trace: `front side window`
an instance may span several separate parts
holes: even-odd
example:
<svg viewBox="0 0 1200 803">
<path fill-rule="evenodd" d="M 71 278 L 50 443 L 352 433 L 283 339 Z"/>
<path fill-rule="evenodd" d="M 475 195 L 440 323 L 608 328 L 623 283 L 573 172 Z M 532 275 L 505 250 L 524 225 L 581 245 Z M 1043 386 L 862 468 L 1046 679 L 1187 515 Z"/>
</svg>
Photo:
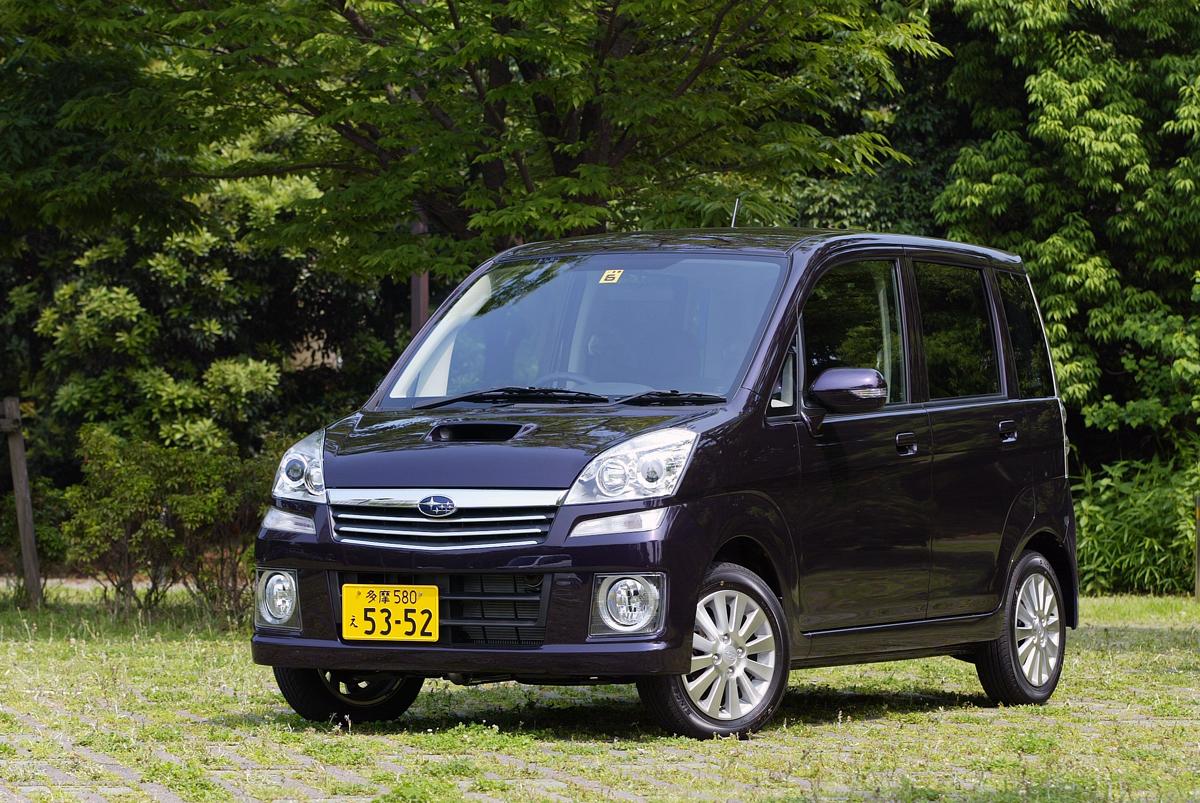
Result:
<svg viewBox="0 0 1200 803">
<path fill-rule="evenodd" d="M 887 384 L 889 404 L 902 403 L 908 399 L 897 269 L 893 261 L 868 261 L 835 266 L 822 276 L 805 304 L 802 320 L 805 380 L 808 386 L 824 371 L 832 367 L 872 368 L 880 372 Z"/>
<path fill-rule="evenodd" d="M 1020 396 L 1024 398 L 1048 397 L 1055 394 L 1049 356 L 1032 290 L 1027 279 L 1018 274 L 997 270 L 996 275 L 1005 312 L 1018 379 Z"/>
<path fill-rule="evenodd" d="M 977 269 L 927 263 L 914 263 L 928 378 L 930 399 L 992 395 L 1000 393 L 1000 379 L 996 343 L 983 271 Z"/>
<path fill-rule="evenodd" d="M 477 279 L 450 307 L 404 365 L 387 399 L 415 401 L 504 387 L 557 387 L 616 397 L 656 390 L 729 395 L 736 386 L 777 297 L 784 270 L 782 259 L 685 255 L 614 254 L 574 256 L 501 263 Z"/>
</svg>

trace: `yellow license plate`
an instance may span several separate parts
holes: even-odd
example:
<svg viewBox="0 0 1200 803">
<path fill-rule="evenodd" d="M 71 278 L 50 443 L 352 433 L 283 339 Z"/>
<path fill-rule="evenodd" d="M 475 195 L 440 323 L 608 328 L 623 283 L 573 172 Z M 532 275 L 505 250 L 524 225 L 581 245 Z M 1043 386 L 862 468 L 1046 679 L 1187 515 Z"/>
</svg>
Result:
<svg viewBox="0 0 1200 803">
<path fill-rule="evenodd" d="M 342 586 L 342 635 L 347 640 L 437 641 L 439 632 L 438 587 L 425 585 L 398 585 L 348 584 Z"/>
</svg>

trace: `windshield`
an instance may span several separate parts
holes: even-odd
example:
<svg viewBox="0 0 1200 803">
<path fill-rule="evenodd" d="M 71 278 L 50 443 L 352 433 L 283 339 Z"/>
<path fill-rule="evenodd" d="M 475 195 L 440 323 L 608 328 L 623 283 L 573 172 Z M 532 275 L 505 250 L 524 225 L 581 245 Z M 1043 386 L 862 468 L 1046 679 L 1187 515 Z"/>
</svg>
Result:
<svg viewBox="0 0 1200 803">
<path fill-rule="evenodd" d="M 476 280 L 450 307 L 404 365 L 387 398 L 411 403 L 505 387 L 555 387 L 619 398 L 658 389 L 727 395 L 734 389 L 774 300 L 783 272 L 782 260 L 685 255 L 578 255 L 499 264 Z"/>
</svg>

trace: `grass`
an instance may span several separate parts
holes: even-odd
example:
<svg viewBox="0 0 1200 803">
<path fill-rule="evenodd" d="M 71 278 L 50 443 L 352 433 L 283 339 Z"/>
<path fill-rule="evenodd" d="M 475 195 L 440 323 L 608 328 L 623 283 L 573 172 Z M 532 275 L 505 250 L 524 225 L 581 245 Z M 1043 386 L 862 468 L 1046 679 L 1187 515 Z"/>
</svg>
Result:
<svg viewBox="0 0 1200 803">
<path fill-rule="evenodd" d="M 1187 599 L 1114 597 L 1083 600 L 1082 629 L 1070 632 L 1064 681 L 1046 707 L 992 708 L 982 695 L 971 665 L 948 658 L 795 672 L 776 723 L 751 740 L 698 742 L 663 736 L 645 716 L 631 687 L 536 688 L 505 683 L 464 689 L 432 680 L 406 717 L 390 726 L 315 727 L 290 713 L 275 689 L 269 670 L 250 662 L 247 632 L 230 633 L 200 621 L 178 602 L 151 620 L 114 621 L 84 592 L 59 590 L 42 613 L 0 610 L 0 791 L 47 799 L 70 799 L 92 791 L 117 800 L 341 797 L 368 800 L 445 800 L 459 797 L 609 799 L 622 795 L 650 798 L 849 798 L 1013 800 L 1200 799 L 1200 605 Z"/>
</svg>

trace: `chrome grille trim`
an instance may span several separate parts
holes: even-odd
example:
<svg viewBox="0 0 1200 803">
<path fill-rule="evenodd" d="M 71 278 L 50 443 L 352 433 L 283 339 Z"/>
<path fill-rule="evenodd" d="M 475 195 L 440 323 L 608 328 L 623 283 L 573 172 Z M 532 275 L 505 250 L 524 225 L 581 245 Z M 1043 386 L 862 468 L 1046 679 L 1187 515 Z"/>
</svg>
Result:
<svg viewBox="0 0 1200 803">
<path fill-rule="evenodd" d="M 328 489 L 327 502 L 332 505 L 403 508 L 416 509 L 420 500 L 428 496 L 443 495 L 451 497 L 459 509 L 491 508 L 558 507 L 564 500 L 568 490 L 512 489 Z"/>
<path fill-rule="evenodd" d="M 458 523 L 469 523 L 474 524 L 508 522 L 537 521 L 549 521 L 553 517 L 545 514 L 529 514 L 529 515 L 457 518 L 452 520 Z M 393 523 L 427 523 L 438 520 L 427 517 L 417 517 L 370 515 L 347 513 L 338 513 L 339 519 L 351 519 L 363 521 L 379 521 Z"/>
<path fill-rule="evenodd" d="M 417 530 L 401 529 L 387 529 L 353 526 L 347 526 L 338 524 L 337 529 L 339 533 L 353 533 L 443 538 L 454 537 L 468 537 L 483 534 L 490 536 L 533 535 L 540 535 L 544 532 L 539 528 L 528 528 L 475 530 L 421 529 Z M 335 516 L 335 523 L 341 517 Z"/>
<path fill-rule="evenodd" d="M 550 532 L 554 517 L 566 491 L 552 490 L 489 489 L 331 489 L 329 493 L 329 508 L 334 539 L 340 542 L 389 548 L 431 551 L 465 550 L 492 547 L 531 546 L 543 542 Z M 419 502 L 429 496 L 447 496 L 455 503 L 453 513 L 445 516 L 427 516 L 420 512 Z"/>
</svg>

